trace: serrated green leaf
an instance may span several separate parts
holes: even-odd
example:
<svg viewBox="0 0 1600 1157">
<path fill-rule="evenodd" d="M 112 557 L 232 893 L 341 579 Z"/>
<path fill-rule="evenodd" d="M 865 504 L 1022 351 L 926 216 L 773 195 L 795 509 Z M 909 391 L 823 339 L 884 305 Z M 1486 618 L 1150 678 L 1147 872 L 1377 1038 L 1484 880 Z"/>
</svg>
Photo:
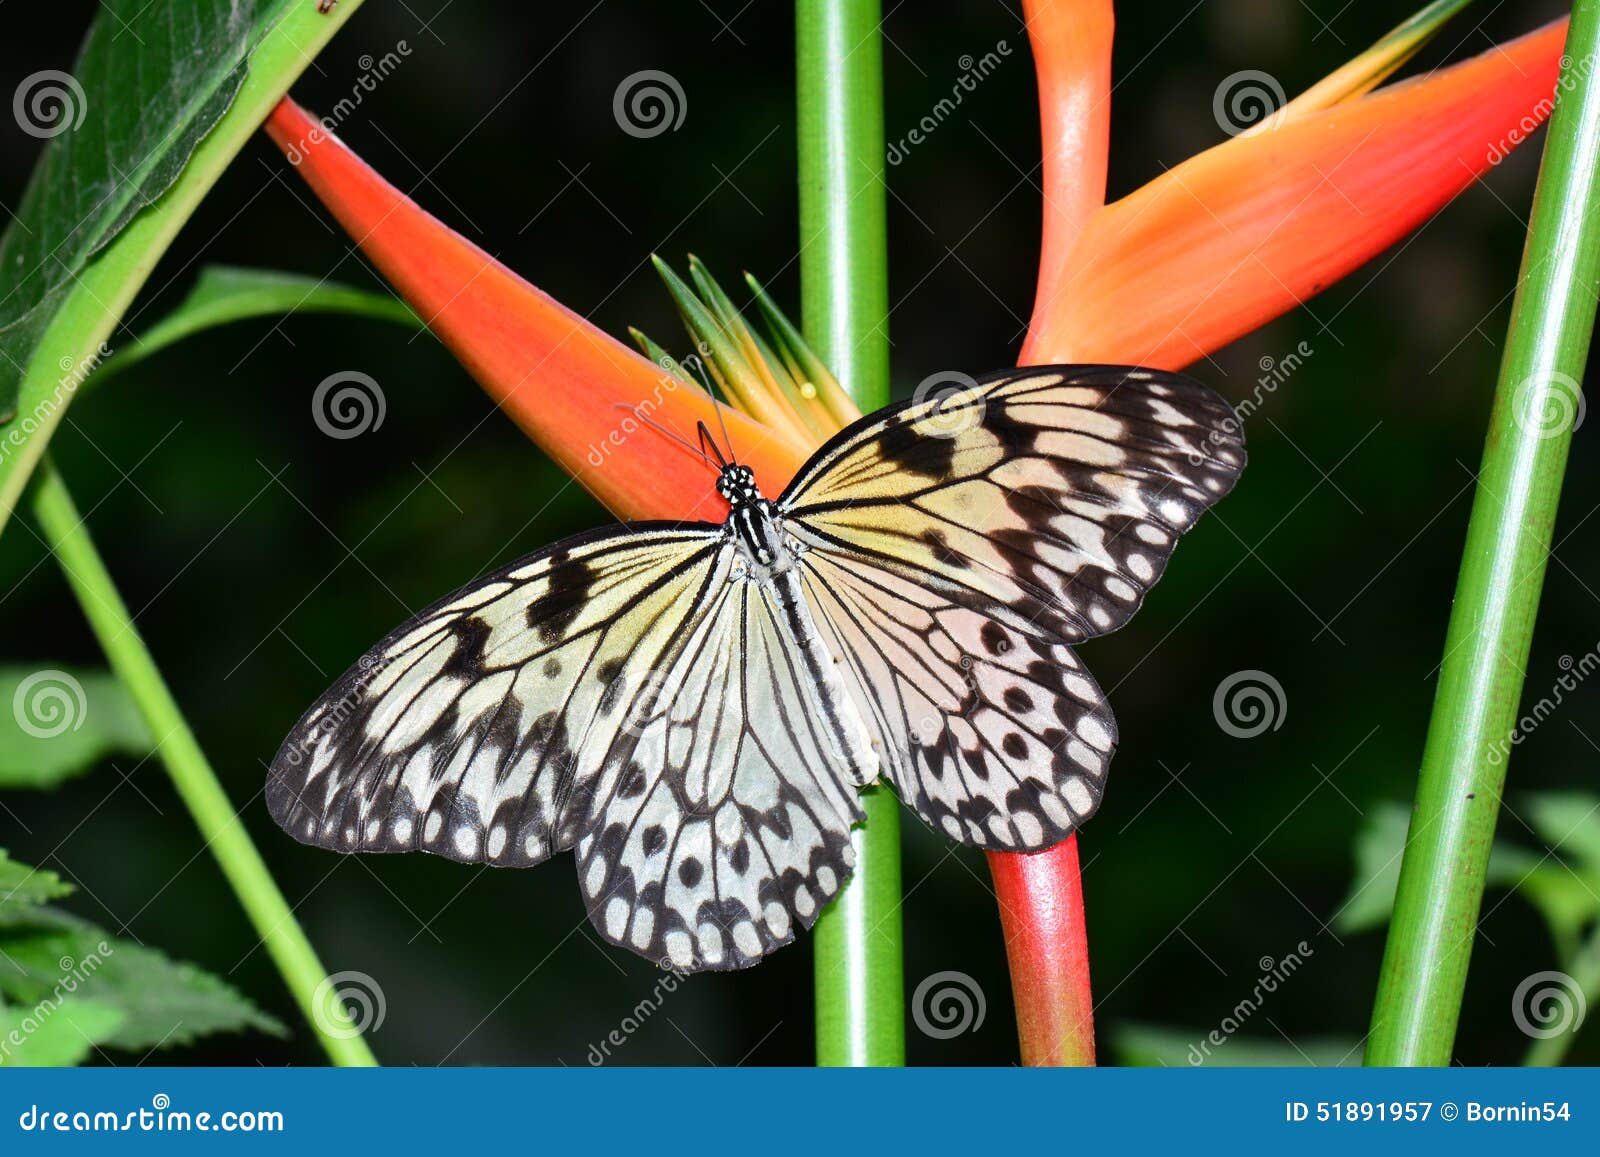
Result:
<svg viewBox="0 0 1600 1157">
<path fill-rule="evenodd" d="M 209 1034 L 250 1029 L 285 1036 L 284 1026 L 216 976 L 188 964 L 173 961 L 156 950 L 108 935 L 92 924 L 53 909 L 38 909 L 49 921 L 0 934 L 0 955 L 7 965 L 0 968 L 0 993 L 22 1006 L 65 996 L 107 1004 L 123 1012 L 124 1018 L 103 1043 L 110 1047 L 135 1051 L 186 1044 Z"/>
<path fill-rule="evenodd" d="M 24 919 L 39 906 L 71 894 L 74 888 L 51 871 L 32 867 L 12 860 L 4 849 L 0 849 L 0 928 Z"/>
<path fill-rule="evenodd" d="M 226 110 L 242 82 L 256 7 L 254 0 L 103 0 L 70 74 L 41 72 L 24 79 L 16 94 L 21 128 L 48 141 L 11 224 L 0 238 L 0 269 L 7 270 L 7 291 L 0 310 L 0 422 L 15 415 L 21 370 L 76 275 L 135 215 L 173 184 L 195 148 Z"/>
<path fill-rule="evenodd" d="M 115 677 L 107 671 L 66 669 L 43 665 L 0 665 L 0 789 L 48 789 L 95 766 L 110 754 L 146 755 L 154 748 L 149 731 L 130 696 Z"/>
<path fill-rule="evenodd" d="M 1189 1031 L 1173 1027 L 1127 1024 L 1116 1027 L 1111 1034 L 1112 1050 L 1120 1065 L 1146 1067 L 1350 1067 L 1361 1064 L 1361 1042 L 1355 1037 L 1297 1037 L 1293 1044 L 1283 1040 L 1239 1035 L 1221 1037 L 1221 1044 L 1211 1038 L 1209 1029 Z"/>
<path fill-rule="evenodd" d="M 125 1014 L 113 1005 L 86 999 L 68 998 L 56 1003 L 47 1003 L 31 1008 L 0 1008 L 0 1067 L 71 1067 L 83 1063 L 97 1046 L 108 1043 L 125 1021 Z"/>
<path fill-rule="evenodd" d="M 366 291 L 291 272 L 216 265 L 202 270 L 188 296 L 169 314 L 139 338 L 137 344 L 114 355 L 86 384 L 98 385 L 115 374 L 192 335 L 211 328 L 246 319 L 300 313 L 335 313 L 386 321 L 421 329 L 424 325 L 408 305 L 390 295 Z"/>
</svg>

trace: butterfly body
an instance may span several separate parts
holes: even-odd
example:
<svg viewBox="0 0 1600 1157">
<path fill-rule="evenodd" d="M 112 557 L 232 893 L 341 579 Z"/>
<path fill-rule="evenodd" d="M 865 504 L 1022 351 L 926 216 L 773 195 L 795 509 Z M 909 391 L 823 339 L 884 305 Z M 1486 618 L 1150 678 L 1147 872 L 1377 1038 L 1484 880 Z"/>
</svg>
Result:
<svg viewBox="0 0 1600 1157">
<path fill-rule="evenodd" d="M 466 861 L 523 867 L 572 847 L 590 916 L 604 938 L 678 969 L 744 967 L 795 936 L 841 888 L 854 863 L 849 829 L 863 817 L 856 792 L 881 777 L 934 828 L 969 846 L 1028 852 L 1055 844 L 1096 810 L 1117 734 L 1108 705 L 1070 645 L 1121 625 L 1159 576 L 1178 534 L 1233 485 L 1245 458 L 1231 409 L 1204 388 L 1175 375 L 1093 365 L 1019 371 L 869 415 L 828 442 L 775 501 L 764 497 L 747 467 L 723 462 L 715 486 L 731 508 L 723 523 L 635 524 L 586 534 L 525 558 L 451 595 L 383 639 L 301 719 L 274 761 L 266 795 L 275 819 L 299 840 L 338 850 L 424 850 Z"/>
</svg>

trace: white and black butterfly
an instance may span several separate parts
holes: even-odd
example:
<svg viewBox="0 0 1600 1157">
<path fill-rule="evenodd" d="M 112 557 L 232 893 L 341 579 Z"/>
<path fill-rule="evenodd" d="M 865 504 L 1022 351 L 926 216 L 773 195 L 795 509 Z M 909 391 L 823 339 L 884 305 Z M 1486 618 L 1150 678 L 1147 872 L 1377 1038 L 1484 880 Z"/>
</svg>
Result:
<svg viewBox="0 0 1600 1157">
<path fill-rule="evenodd" d="M 270 769 L 266 795 L 273 817 L 297 840 L 345 852 L 425 850 L 463 861 L 525 867 L 573 847 L 589 915 L 605 939 L 680 970 L 746 967 L 809 926 L 851 873 L 858 789 L 882 777 L 931 826 L 964 844 L 1018 852 L 1055 845 L 1097 810 L 1117 733 L 1110 708 L 1070 645 L 1121 626 L 1162 572 L 1179 534 L 1234 485 L 1246 459 L 1233 410 L 1208 389 L 1179 375 L 1110 365 L 1015 370 L 865 416 L 823 445 L 775 502 L 762 497 L 747 467 L 723 464 L 715 485 L 732 508 L 726 522 L 620 524 L 565 540 L 466 586 L 377 643 L 295 726 Z"/>
</svg>

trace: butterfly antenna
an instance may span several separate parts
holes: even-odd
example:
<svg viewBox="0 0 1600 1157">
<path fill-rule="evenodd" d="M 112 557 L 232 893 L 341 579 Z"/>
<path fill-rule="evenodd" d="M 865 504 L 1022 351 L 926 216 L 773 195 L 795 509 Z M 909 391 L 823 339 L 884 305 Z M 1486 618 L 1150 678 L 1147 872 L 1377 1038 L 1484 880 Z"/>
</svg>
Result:
<svg viewBox="0 0 1600 1157">
<path fill-rule="evenodd" d="M 615 403 L 614 408 L 628 411 L 636 419 L 669 439 L 681 445 L 704 460 L 709 467 L 713 465 L 711 458 L 706 454 L 703 445 L 699 447 L 681 435 L 663 426 L 645 414 L 641 413 L 638 407 L 622 403 Z"/>
<path fill-rule="evenodd" d="M 732 464 L 737 465 L 737 460 L 723 415 L 723 409 L 724 403 L 713 395 L 712 399 L 725 445 L 727 446 L 729 459 Z"/>
<path fill-rule="evenodd" d="M 700 453 L 707 458 L 708 464 L 711 462 L 710 457 L 706 455 L 706 446 L 710 448 L 711 452 L 715 457 L 717 467 L 724 470 L 728 464 L 720 448 L 705 423 L 701 420 L 697 425 L 701 446 Z"/>
</svg>

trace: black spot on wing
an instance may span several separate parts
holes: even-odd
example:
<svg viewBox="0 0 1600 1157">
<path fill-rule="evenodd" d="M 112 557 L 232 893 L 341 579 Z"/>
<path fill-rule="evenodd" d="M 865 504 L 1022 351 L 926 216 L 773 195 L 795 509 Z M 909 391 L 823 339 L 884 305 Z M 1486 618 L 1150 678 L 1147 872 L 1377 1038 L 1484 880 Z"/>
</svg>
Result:
<svg viewBox="0 0 1600 1157">
<path fill-rule="evenodd" d="M 877 436 L 877 448 L 882 457 L 897 468 L 915 473 L 931 479 L 942 480 L 951 475 L 958 437 L 918 433 L 909 423 L 888 422 Z"/>
</svg>

